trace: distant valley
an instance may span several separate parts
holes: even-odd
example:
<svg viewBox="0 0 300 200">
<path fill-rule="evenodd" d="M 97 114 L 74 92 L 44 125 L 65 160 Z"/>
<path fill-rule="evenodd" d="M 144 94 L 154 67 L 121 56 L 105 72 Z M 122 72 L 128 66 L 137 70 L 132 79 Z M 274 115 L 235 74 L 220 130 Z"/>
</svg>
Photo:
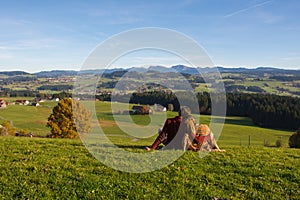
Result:
<svg viewBox="0 0 300 200">
<path fill-rule="evenodd" d="M 125 69 L 126 68 L 86 70 L 79 71 L 69 70 L 63 70 L 43 71 L 36 73 L 29 73 L 22 71 L 10 71 L 0 72 L 0 96 L 33 96 L 37 93 L 42 93 L 49 94 L 63 92 L 72 92 L 73 86 L 77 75 L 88 78 L 92 76 L 103 76 L 97 84 L 97 92 L 112 91 L 122 76 L 130 77 L 125 84 L 128 86 L 123 88 L 124 92 L 131 92 L 142 88 L 144 90 L 157 90 L 161 86 L 153 84 L 140 84 L 145 77 L 151 80 L 155 83 L 159 80 L 168 77 L 176 79 L 180 86 L 182 79 L 175 74 L 180 73 L 191 85 L 196 92 L 214 91 L 218 84 L 224 84 L 226 92 L 235 93 L 239 92 L 246 93 L 265 93 L 289 96 L 300 96 L 300 70 L 289 70 L 266 67 L 260 67 L 255 69 L 241 68 L 227 68 L 221 67 L 207 68 L 194 68 L 182 65 L 177 65 L 169 68 L 162 66 L 150 66 L 147 68 L 137 67 Z M 222 80 L 215 80 L 216 72 L 220 72 Z M 179 86 L 173 86 L 179 88 Z"/>
</svg>

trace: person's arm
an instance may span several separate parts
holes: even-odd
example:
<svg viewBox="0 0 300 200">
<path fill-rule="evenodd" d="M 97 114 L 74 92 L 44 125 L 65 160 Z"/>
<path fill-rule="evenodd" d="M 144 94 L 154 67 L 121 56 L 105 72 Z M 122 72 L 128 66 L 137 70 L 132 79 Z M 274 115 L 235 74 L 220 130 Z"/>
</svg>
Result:
<svg viewBox="0 0 300 200">
<path fill-rule="evenodd" d="M 162 130 L 158 137 L 156 138 L 154 142 L 151 146 L 150 148 L 153 150 L 154 150 L 161 144 L 162 140 L 166 137 L 167 131 L 167 127 L 170 122 L 170 120 L 166 120 Z"/>
<path fill-rule="evenodd" d="M 195 121 L 193 118 L 189 120 L 186 132 L 186 135 L 187 133 L 192 141 L 195 137 L 196 135 L 196 126 Z"/>
<path fill-rule="evenodd" d="M 211 140 L 214 147 L 214 151 L 226 152 L 224 151 L 226 150 L 221 150 L 218 145 L 212 132 L 210 133 L 211 137 Z"/>
<path fill-rule="evenodd" d="M 160 135 L 159 133 L 159 135 L 154 142 L 150 148 L 154 150 L 156 149 L 165 137 L 166 136 L 166 132 L 162 131 Z"/>
</svg>

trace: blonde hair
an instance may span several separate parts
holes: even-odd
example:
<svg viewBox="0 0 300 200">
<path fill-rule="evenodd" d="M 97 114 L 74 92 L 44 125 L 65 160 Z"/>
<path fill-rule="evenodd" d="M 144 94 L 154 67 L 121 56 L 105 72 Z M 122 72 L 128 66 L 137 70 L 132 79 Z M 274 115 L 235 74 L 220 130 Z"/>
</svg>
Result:
<svg viewBox="0 0 300 200">
<path fill-rule="evenodd" d="M 179 115 L 183 117 L 187 117 L 191 116 L 191 111 L 189 107 L 187 106 L 183 106 L 180 108 Z"/>
</svg>

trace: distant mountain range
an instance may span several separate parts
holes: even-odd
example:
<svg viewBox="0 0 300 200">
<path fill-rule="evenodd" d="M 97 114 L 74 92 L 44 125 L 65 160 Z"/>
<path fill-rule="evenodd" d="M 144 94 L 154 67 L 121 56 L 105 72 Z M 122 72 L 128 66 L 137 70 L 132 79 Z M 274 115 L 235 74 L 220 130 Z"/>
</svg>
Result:
<svg viewBox="0 0 300 200">
<path fill-rule="evenodd" d="M 295 75 L 300 75 L 300 70 L 290 70 L 268 67 L 259 67 L 254 69 L 246 68 L 227 68 L 219 66 L 215 67 L 195 68 L 187 66 L 181 65 L 176 65 L 171 67 L 159 66 L 150 66 L 146 68 L 142 67 L 123 68 L 107 69 L 97 69 L 77 71 L 73 70 L 61 70 L 43 71 L 36 73 L 29 73 L 21 71 L 10 71 L 0 72 L 0 75 L 13 76 L 21 76 L 32 75 L 38 77 L 50 78 L 51 77 L 71 76 L 75 76 L 79 74 L 103 74 L 101 73 L 107 74 L 118 71 L 145 72 L 149 72 L 153 71 L 162 73 L 175 72 L 185 74 L 198 74 L 199 72 L 204 73 L 216 72 L 217 69 L 221 73 L 237 73 L 244 74 L 242 73 L 253 74 L 260 74 L 264 73 L 273 74 L 280 74 L 291 73 Z"/>
</svg>

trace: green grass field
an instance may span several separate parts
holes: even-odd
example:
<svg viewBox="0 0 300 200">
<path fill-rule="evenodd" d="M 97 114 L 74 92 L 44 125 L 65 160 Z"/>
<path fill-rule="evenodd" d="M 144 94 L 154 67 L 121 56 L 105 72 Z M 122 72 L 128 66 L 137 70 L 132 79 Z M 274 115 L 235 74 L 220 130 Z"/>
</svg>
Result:
<svg viewBox="0 0 300 200">
<path fill-rule="evenodd" d="M 230 199 L 299 199 L 300 193 L 300 176 L 299 172 L 300 164 L 300 150 L 287 148 L 287 141 L 292 132 L 260 128 L 254 125 L 250 119 L 241 117 L 227 117 L 223 130 L 218 142 L 221 148 L 226 149 L 225 153 L 210 153 L 202 159 L 197 152 L 186 152 L 178 160 L 163 168 L 150 173 L 128 173 L 115 170 L 103 164 L 92 156 L 80 140 L 6 137 L 0 137 L 1 154 L 0 159 L 0 199 L 7 199 L 211 199 L 215 197 Z M 56 102 L 45 102 L 40 107 L 22 106 L 12 105 L 5 109 L 0 110 L 0 122 L 5 120 L 12 121 L 15 126 L 20 129 L 27 129 L 41 135 L 46 135 L 50 131 L 45 125 L 47 118 Z M 127 135 L 120 129 L 116 125 L 113 117 L 110 113 L 110 104 L 105 102 L 96 102 L 96 113 L 102 128 L 113 143 L 130 152 L 151 154 L 153 152 L 145 152 L 142 147 L 151 145 L 157 134 L 147 138 L 137 138 L 131 135 Z M 139 125 L 148 125 L 150 116 L 132 116 L 132 120 Z M 278 138 L 282 138 L 283 147 L 279 148 L 263 146 L 264 141 L 268 141 L 273 146 Z M 200 116 L 201 123 L 207 123 L 211 120 L 211 116 Z M 118 119 L 124 123 L 130 125 L 125 116 L 120 115 Z M 128 109 L 127 105 L 119 104 L 118 109 Z M 251 140 L 251 146 L 247 147 L 249 135 Z M 177 113 L 169 112 L 166 116 L 173 116 Z M 164 116 L 165 112 L 156 114 Z"/>
<path fill-rule="evenodd" d="M 37 135 L 45 135 L 50 132 L 46 125 L 48 117 L 52 111 L 53 106 L 57 104 L 57 102 L 48 102 L 46 103 L 42 103 L 42 106 L 38 107 L 29 106 L 17 105 L 11 105 L 9 106 L 5 109 L 1 109 L 0 112 L 0 122 L 7 121 L 11 122 L 16 128 L 17 130 L 20 129 L 24 129 L 33 132 Z"/>
<path fill-rule="evenodd" d="M 283 146 L 288 146 L 288 139 L 292 132 L 292 131 L 275 130 L 262 128 L 255 126 L 249 118 L 239 117 L 227 117 L 224 127 L 219 139 L 219 143 L 222 145 L 227 145 L 248 146 L 249 135 L 250 137 L 250 144 L 256 146 L 261 146 L 267 141 L 270 145 L 274 145 L 278 139 L 282 139 Z M 0 109 L 0 123 L 4 121 L 12 122 L 16 129 L 24 129 L 39 135 L 43 136 L 49 133 L 50 129 L 46 127 L 47 119 L 51 112 L 53 107 L 58 103 L 56 102 L 43 102 L 40 107 L 13 105 L 9 106 L 5 109 Z M 100 124 L 105 123 L 104 129 L 106 133 L 110 135 L 117 134 L 125 134 L 114 122 L 114 118 L 111 112 L 111 107 L 109 102 L 96 102 L 95 106 L 97 117 L 100 121 Z M 136 123 L 146 125 L 150 121 L 149 116 L 132 116 L 132 120 Z M 200 123 L 209 123 L 212 117 L 204 115 L 200 115 Z M 130 122 L 126 121 L 126 117 L 119 114 L 117 120 L 128 124 L 130 127 Z M 122 104 L 117 104 L 118 110 L 127 110 L 129 109 L 128 105 Z M 167 117 L 175 116 L 177 113 L 168 112 Z M 165 115 L 165 113 L 157 113 L 157 115 Z M 160 125 L 162 125 L 164 121 L 161 121 Z M 148 140 L 152 140 L 155 138 L 153 137 Z M 159 126 L 154 130 L 156 131 Z"/>
<path fill-rule="evenodd" d="M 300 192 L 299 188 L 300 178 L 299 170 L 300 164 L 300 151 L 296 149 L 252 147 L 239 147 L 225 146 L 227 153 L 210 153 L 201 160 L 196 152 L 187 152 L 175 162 L 159 170 L 149 173 L 135 174 L 117 171 L 107 167 L 91 156 L 79 140 L 1 137 L 0 176 L 0 198 L 5 199 L 210 199 L 214 197 L 232 199 L 299 199 Z M 143 152 L 139 145 L 135 144 L 130 147 L 135 148 L 137 152 Z"/>
</svg>

